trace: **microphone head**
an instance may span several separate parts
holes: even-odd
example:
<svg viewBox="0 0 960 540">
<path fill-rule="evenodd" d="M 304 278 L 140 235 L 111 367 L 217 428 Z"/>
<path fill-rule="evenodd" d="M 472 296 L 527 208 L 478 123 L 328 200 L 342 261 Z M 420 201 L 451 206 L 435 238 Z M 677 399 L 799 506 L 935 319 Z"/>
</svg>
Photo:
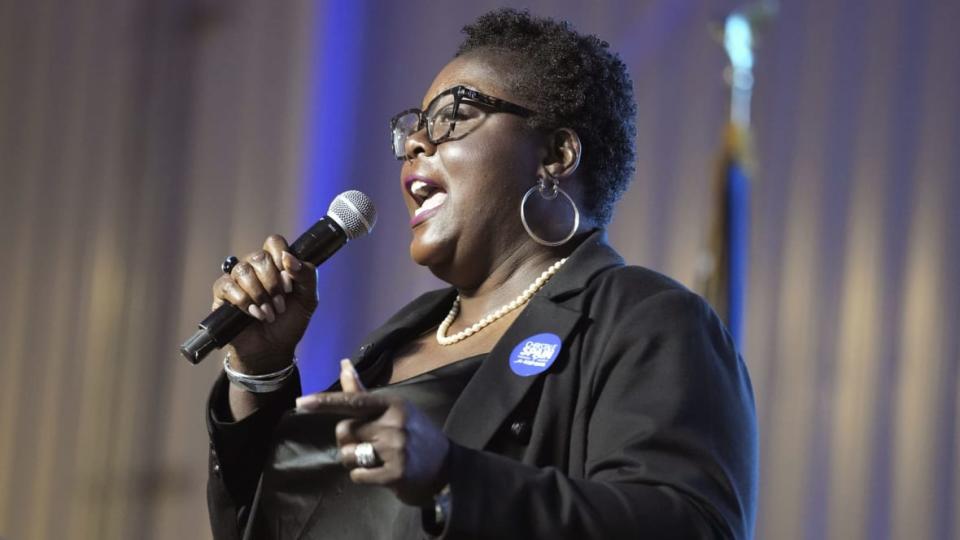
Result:
<svg viewBox="0 0 960 540">
<path fill-rule="evenodd" d="M 328 216 L 334 220 L 343 230 L 349 241 L 358 238 L 372 231 L 375 225 L 377 217 L 376 210 L 370 198 L 362 192 L 354 190 L 349 190 L 338 195 L 331 203 L 328 210 Z"/>
</svg>

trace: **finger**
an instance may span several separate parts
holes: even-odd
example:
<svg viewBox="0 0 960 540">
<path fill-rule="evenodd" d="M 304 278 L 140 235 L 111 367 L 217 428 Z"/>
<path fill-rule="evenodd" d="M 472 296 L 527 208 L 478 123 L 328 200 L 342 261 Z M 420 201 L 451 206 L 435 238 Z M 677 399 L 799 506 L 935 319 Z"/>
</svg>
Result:
<svg viewBox="0 0 960 540">
<path fill-rule="evenodd" d="M 368 441 L 377 441 L 389 448 L 402 448 L 406 445 L 407 437 L 403 429 L 398 427 L 381 422 L 380 419 L 373 420 L 365 419 L 355 419 L 352 423 L 347 426 L 349 437 L 344 438 L 345 442 L 351 442 L 351 440 Z"/>
<path fill-rule="evenodd" d="M 339 454 L 338 456 L 341 463 L 345 468 L 350 469 L 357 468 L 357 464 L 355 452 L 357 443 L 349 443 L 341 445 L 338 442 L 339 448 Z"/>
<path fill-rule="evenodd" d="M 273 310 L 279 315 L 285 312 L 286 308 L 285 302 L 283 298 L 284 289 L 279 269 L 273 263 L 272 255 L 265 251 L 261 251 L 251 255 L 248 260 L 250 264 L 253 268 L 260 283 L 270 297 L 268 306 L 272 305 Z"/>
<path fill-rule="evenodd" d="M 302 262 L 288 251 L 284 251 L 281 255 L 281 260 L 283 269 L 294 275 L 302 270 Z"/>
<path fill-rule="evenodd" d="M 303 412 L 307 412 L 346 416 L 351 418 L 368 419 L 382 415 L 389 407 L 391 403 L 385 396 L 367 393 L 320 392 L 298 398 L 296 402 L 297 409 Z"/>
<path fill-rule="evenodd" d="M 265 320 L 265 316 L 258 306 L 252 302 L 251 298 L 247 294 L 230 276 L 224 275 L 217 279 L 214 283 L 213 289 L 215 301 L 228 302 L 242 310 L 246 311 L 259 320 Z"/>
<path fill-rule="evenodd" d="M 267 237 L 263 245 L 263 250 L 270 254 L 272 260 L 275 266 L 279 270 L 283 270 L 282 255 L 283 252 L 288 250 L 288 244 L 284 237 L 280 235 L 275 234 Z"/>
<path fill-rule="evenodd" d="M 281 273 L 281 277 L 283 285 L 284 292 L 290 294 L 293 290 L 293 278 L 291 274 L 284 269 Z"/>
<path fill-rule="evenodd" d="M 343 392 L 350 393 L 365 392 L 366 390 L 361 381 L 359 376 L 352 363 L 349 359 L 345 358 L 340 361 L 340 381 Z"/>
<path fill-rule="evenodd" d="M 316 277 L 316 266 L 307 262 L 301 261 L 285 250 L 282 255 L 284 269 L 292 278 L 295 283 L 300 285 L 309 290 L 315 289 Z"/>
<path fill-rule="evenodd" d="M 357 467 L 350 470 L 349 475 L 352 481 L 357 484 L 380 485 L 389 487 L 397 482 L 399 476 L 392 466 L 386 464 L 375 468 L 363 468 Z"/>
<path fill-rule="evenodd" d="M 265 314 L 267 322 L 273 322 L 274 318 L 274 313 L 271 303 L 271 299 L 266 290 L 261 283 L 253 266 L 249 261 L 242 261 L 235 266 L 231 273 L 234 280 L 243 290 L 252 301 Z"/>
<path fill-rule="evenodd" d="M 345 445 L 339 448 L 339 458 L 342 465 L 348 469 L 359 469 L 370 470 L 381 469 L 387 465 L 382 458 L 380 452 L 375 443 L 373 443 L 377 460 L 375 465 L 371 467 L 360 467 L 357 462 L 356 453 L 358 442 Z"/>
<path fill-rule="evenodd" d="M 335 435 L 337 446 L 341 448 L 341 452 L 345 446 L 352 445 L 361 442 L 355 433 L 355 419 L 346 419 L 338 422 L 335 427 Z"/>
<path fill-rule="evenodd" d="M 251 254 L 247 260 L 254 270 L 262 286 L 271 297 L 282 293 L 282 285 L 280 277 L 280 271 L 273 263 L 272 255 L 265 251 L 260 251 Z"/>
<path fill-rule="evenodd" d="M 284 266 L 283 274 L 287 274 L 289 281 L 289 287 L 298 304 L 311 313 L 315 310 L 318 304 L 316 276 L 316 267 L 308 262 L 301 261 L 288 252 L 284 252 L 282 255 Z"/>
<path fill-rule="evenodd" d="M 350 447 L 361 442 L 370 442 L 375 445 L 380 460 L 384 462 L 386 454 L 393 455 L 407 446 L 407 434 L 403 429 L 387 426 L 383 426 L 380 422 L 361 419 L 349 418 L 337 422 L 335 429 L 335 437 L 337 445 L 342 452 L 353 451 Z"/>
</svg>

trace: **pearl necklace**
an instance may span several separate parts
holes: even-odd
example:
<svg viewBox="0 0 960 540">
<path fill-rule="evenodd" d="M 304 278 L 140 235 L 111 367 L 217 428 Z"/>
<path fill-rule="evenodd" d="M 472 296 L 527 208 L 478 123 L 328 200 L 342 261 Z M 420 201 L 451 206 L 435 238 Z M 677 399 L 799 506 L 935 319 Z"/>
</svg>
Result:
<svg viewBox="0 0 960 540">
<path fill-rule="evenodd" d="M 525 290 L 516 298 L 483 317 L 480 321 L 452 336 L 446 336 L 447 331 L 458 315 L 460 304 L 460 297 L 458 293 L 449 313 L 439 326 L 436 335 L 437 342 L 444 347 L 461 341 L 473 335 L 529 301 L 538 290 L 542 288 L 551 277 L 557 272 L 567 259 L 563 258 L 552 265 L 546 270 Z"/>
</svg>

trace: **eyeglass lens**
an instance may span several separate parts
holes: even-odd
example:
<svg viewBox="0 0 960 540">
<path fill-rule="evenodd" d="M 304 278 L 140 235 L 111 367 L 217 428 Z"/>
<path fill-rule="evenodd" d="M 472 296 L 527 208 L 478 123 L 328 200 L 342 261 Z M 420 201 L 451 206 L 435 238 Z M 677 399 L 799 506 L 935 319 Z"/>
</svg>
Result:
<svg viewBox="0 0 960 540">
<path fill-rule="evenodd" d="M 397 118 L 396 123 L 393 129 L 392 136 L 393 149 L 395 157 L 399 158 L 403 158 L 405 154 L 405 142 L 408 136 L 416 131 L 419 123 L 419 115 L 415 112 L 409 112 Z"/>
<path fill-rule="evenodd" d="M 453 95 L 448 94 L 440 97 L 430 103 L 425 115 L 428 138 L 432 143 L 436 144 L 452 138 L 464 136 L 474 129 L 482 119 L 482 112 L 477 106 L 465 100 L 456 100 Z M 397 120 L 392 134 L 394 155 L 400 160 L 406 155 L 405 145 L 406 138 L 418 130 L 420 117 L 415 111 L 400 116 Z"/>
</svg>

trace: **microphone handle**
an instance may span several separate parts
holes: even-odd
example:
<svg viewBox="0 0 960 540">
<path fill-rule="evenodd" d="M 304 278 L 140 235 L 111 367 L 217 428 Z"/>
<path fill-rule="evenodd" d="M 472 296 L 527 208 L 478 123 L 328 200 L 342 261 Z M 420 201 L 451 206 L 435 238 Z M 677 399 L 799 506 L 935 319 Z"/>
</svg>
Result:
<svg viewBox="0 0 960 540">
<path fill-rule="evenodd" d="M 224 303 L 199 323 L 197 331 L 180 346 L 179 351 L 191 364 L 198 364 L 214 349 L 221 348 L 230 342 L 244 329 L 256 319 L 230 303 Z M 309 262 L 315 265 L 323 263 L 347 242 L 347 236 L 341 227 L 329 216 L 325 216 L 317 222 L 307 231 L 298 237 L 290 247 L 289 251 L 300 260 Z"/>
</svg>

